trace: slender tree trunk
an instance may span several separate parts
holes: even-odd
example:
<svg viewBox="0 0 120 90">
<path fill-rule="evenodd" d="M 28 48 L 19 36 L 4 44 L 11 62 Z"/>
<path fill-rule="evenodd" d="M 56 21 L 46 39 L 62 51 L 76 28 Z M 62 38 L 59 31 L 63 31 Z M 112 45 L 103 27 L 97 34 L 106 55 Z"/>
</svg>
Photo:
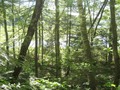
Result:
<svg viewBox="0 0 120 90">
<path fill-rule="evenodd" d="M 41 14 L 44 1 L 42 0 L 36 0 L 36 3 L 34 11 L 32 17 L 30 24 L 28 27 L 28 30 L 24 40 L 22 44 L 18 59 L 19 63 L 20 61 L 21 63 L 22 64 L 26 55 L 26 53 L 30 44 L 31 41 L 35 32 L 36 29 L 37 31 L 37 23 L 39 19 L 40 15 Z M 16 66 L 14 69 L 13 75 L 13 79 L 17 80 L 15 79 L 17 79 L 19 75 L 22 70 L 22 65 L 18 65 L 20 66 Z"/>
<path fill-rule="evenodd" d="M 12 16 L 13 14 L 12 21 L 12 26 L 13 38 L 13 56 L 15 60 L 15 41 L 14 40 L 15 34 L 14 27 L 15 29 L 14 18 L 14 0 L 12 0 Z"/>
<path fill-rule="evenodd" d="M 43 67 L 42 67 L 44 63 L 43 60 L 43 55 L 44 55 L 43 51 L 44 53 L 43 48 L 44 45 L 43 40 L 44 39 L 43 36 L 44 38 L 43 31 L 44 28 L 43 23 L 43 17 L 41 12 L 41 15 L 39 25 L 39 54 L 41 54 L 40 57 L 41 63 L 39 65 L 40 74 L 39 77 L 41 76 L 43 72 L 41 71 L 43 71 Z"/>
<path fill-rule="evenodd" d="M 71 18 L 72 6 L 69 7 L 68 5 L 68 12 L 70 12 L 70 16 L 68 13 L 69 19 L 68 25 L 69 23 L 68 27 L 67 34 L 67 45 L 69 48 L 68 49 L 68 53 L 67 51 L 68 55 L 70 55 L 70 51 L 71 37 L 71 27 L 72 25 Z M 70 60 L 70 56 L 66 57 L 68 58 L 67 63 L 67 70 L 65 76 L 68 76 L 70 72 L 70 62 L 69 64 Z"/>
<path fill-rule="evenodd" d="M 19 32 L 20 28 L 18 24 L 17 29 L 18 27 L 18 41 L 17 41 L 19 46 L 20 46 L 22 42 L 21 41 L 20 30 Z M 20 9 L 21 5 L 20 0 L 19 1 L 18 13 L 22 13 L 21 12 Z M 18 47 L 18 52 L 20 49 L 20 47 Z M 17 19 L 20 20 L 20 18 Z M 18 14 L 18 15 L 19 15 L 20 14 Z"/>
<path fill-rule="evenodd" d="M 98 13 L 96 17 L 93 21 L 89 30 L 90 31 L 93 27 L 96 21 L 97 21 L 97 23 L 95 27 L 94 31 L 92 31 L 91 36 L 91 46 L 93 44 L 93 40 L 96 35 L 97 29 L 100 22 L 102 18 L 104 10 L 107 4 L 108 0 L 104 0 L 103 4 Z M 98 19 L 98 21 L 96 20 Z M 98 18 L 98 17 L 99 17 L 100 18 Z"/>
<path fill-rule="evenodd" d="M 8 35 L 7 26 L 6 13 L 5 5 L 4 0 L 2 0 L 3 15 L 4 25 L 5 34 L 6 40 L 6 53 L 8 57 L 9 55 L 9 40 Z M 8 68 L 8 67 L 9 65 L 7 61 L 7 70 Z"/>
<path fill-rule="evenodd" d="M 83 3 L 82 5 L 83 1 L 81 0 L 77 0 L 79 12 L 80 20 L 80 28 L 82 36 L 83 43 L 83 47 L 84 51 L 85 54 L 84 54 L 86 58 L 85 58 L 88 63 L 89 61 L 89 63 L 91 67 L 89 71 L 88 70 L 89 81 L 90 89 L 92 90 L 96 90 L 96 86 L 95 75 L 93 70 L 93 66 L 92 62 L 94 62 L 92 57 L 90 44 L 88 38 L 86 26 L 86 21 L 85 10 L 85 6 L 83 9 Z"/>
<path fill-rule="evenodd" d="M 43 21 L 41 25 L 42 33 L 41 32 L 42 36 L 41 44 L 42 46 L 41 53 L 42 51 L 41 55 L 42 53 L 41 57 L 42 61 L 42 66 L 44 62 L 43 61 L 44 57 L 43 59 L 43 53 L 44 55 L 43 51 L 44 41 L 43 43 L 44 39 L 44 35 L 43 32 L 44 28 L 43 25 Z M 43 15 L 41 15 L 41 20 L 43 20 Z"/>
<path fill-rule="evenodd" d="M 110 0 L 110 8 L 111 22 L 110 27 L 112 34 L 112 41 L 113 49 L 113 53 L 115 64 L 115 72 L 114 83 L 117 87 L 119 85 L 120 73 L 119 59 L 118 51 L 117 46 L 117 28 L 115 16 L 115 0 Z"/>
<path fill-rule="evenodd" d="M 55 45 L 56 59 L 56 75 L 57 79 L 59 77 L 61 77 L 61 68 L 60 55 L 60 50 L 59 45 L 60 47 L 59 38 L 59 21 L 60 23 L 59 16 L 59 0 L 55 0 L 56 12 L 56 17 L 55 30 Z"/>
<path fill-rule="evenodd" d="M 36 27 L 35 34 L 35 76 L 38 77 L 38 37 L 37 33 L 37 29 Z"/>
<path fill-rule="evenodd" d="M 108 40 L 109 48 L 113 49 L 112 48 L 112 39 L 111 32 L 111 28 L 110 26 L 109 33 L 109 38 Z M 112 61 L 112 56 L 113 58 L 112 52 L 109 52 L 108 55 L 108 63 L 111 63 Z"/>
</svg>

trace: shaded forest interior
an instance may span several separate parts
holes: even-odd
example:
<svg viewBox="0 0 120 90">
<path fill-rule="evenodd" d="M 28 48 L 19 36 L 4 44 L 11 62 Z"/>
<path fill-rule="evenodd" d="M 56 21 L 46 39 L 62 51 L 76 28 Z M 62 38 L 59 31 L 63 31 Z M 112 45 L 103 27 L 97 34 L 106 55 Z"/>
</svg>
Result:
<svg viewBox="0 0 120 90">
<path fill-rule="evenodd" d="M 120 0 L 0 0 L 0 9 L 1 13 L 0 18 L 0 76 L 0 90 L 120 90 L 120 35 L 120 24 L 119 20 L 120 14 Z"/>
</svg>

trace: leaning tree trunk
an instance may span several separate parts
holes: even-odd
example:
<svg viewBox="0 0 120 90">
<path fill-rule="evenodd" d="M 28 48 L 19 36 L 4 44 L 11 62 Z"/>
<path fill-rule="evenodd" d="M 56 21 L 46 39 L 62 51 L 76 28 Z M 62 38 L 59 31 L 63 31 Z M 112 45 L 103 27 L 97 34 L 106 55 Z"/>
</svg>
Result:
<svg viewBox="0 0 120 90">
<path fill-rule="evenodd" d="M 43 3 L 45 1 L 41 0 L 36 0 L 36 3 L 34 11 L 32 17 L 31 21 L 29 25 L 27 33 L 23 42 L 21 48 L 19 55 L 18 60 L 20 63 L 20 65 L 15 67 L 14 70 L 13 75 L 13 79 L 15 79 L 15 81 L 18 77 L 22 69 L 21 63 L 22 64 L 26 55 L 26 53 L 27 51 L 33 36 L 35 32 L 36 29 L 37 31 L 37 23 L 40 17 L 40 15 L 42 11 Z"/>
<path fill-rule="evenodd" d="M 114 83 L 116 86 L 116 88 L 119 84 L 120 75 L 119 77 L 120 73 L 119 60 L 119 58 L 117 46 L 117 29 L 116 31 L 117 28 L 115 16 L 115 0 L 110 0 L 110 8 L 111 22 L 110 27 L 112 34 L 112 41 L 113 49 L 113 53 L 115 64 L 115 72 Z"/>
<path fill-rule="evenodd" d="M 80 28 L 82 36 L 83 44 L 84 53 L 84 57 L 87 57 L 85 58 L 87 61 L 87 63 L 88 61 L 91 67 L 89 71 L 88 70 L 89 81 L 90 89 L 92 90 L 96 90 L 96 86 L 95 75 L 93 71 L 93 67 L 94 67 L 92 63 L 93 62 L 94 62 L 92 57 L 90 43 L 89 43 L 87 31 L 86 26 L 86 19 L 85 12 L 85 8 L 83 8 L 83 3 L 82 5 L 83 1 L 81 0 L 77 0 L 79 12 L 80 20 Z"/>
</svg>

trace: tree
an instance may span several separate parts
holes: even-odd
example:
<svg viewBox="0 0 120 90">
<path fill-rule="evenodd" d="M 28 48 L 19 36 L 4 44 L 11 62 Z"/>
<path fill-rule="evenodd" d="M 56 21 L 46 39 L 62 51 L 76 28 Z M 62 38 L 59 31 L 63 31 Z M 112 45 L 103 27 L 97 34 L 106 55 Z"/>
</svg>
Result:
<svg viewBox="0 0 120 90">
<path fill-rule="evenodd" d="M 87 62 L 89 62 L 89 63 L 91 67 L 90 71 L 88 71 L 89 81 L 90 89 L 92 90 L 96 90 L 96 85 L 95 76 L 93 72 L 94 72 L 93 69 L 94 65 L 93 67 L 93 61 L 94 63 L 92 55 L 91 50 L 90 44 L 88 38 L 86 26 L 86 22 L 85 9 L 86 7 L 83 6 L 83 1 L 81 0 L 77 0 L 79 12 L 80 24 L 80 29 L 81 31 L 83 44 L 84 56 Z"/>
<path fill-rule="evenodd" d="M 119 55 L 120 49 L 120 22 L 119 15 L 120 9 L 119 5 L 120 1 L 118 0 L 102 0 L 45 0 L 45 3 L 43 0 L 1 0 L 0 5 L 0 10 L 2 13 L 0 16 L 0 78 L 0 85 L 2 85 L 0 88 L 11 88 L 17 90 L 19 89 L 23 90 L 34 89 L 46 90 L 44 89 L 71 90 L 98 90 L 96 89 L 103 90 L 107 90 L 116 89 L 119 83 L 120 79 Z M 11 78 L 11 72 L 13 76 L 12 83 L 16 84 L 7 84 Z M 9 46 L 6 40 L 6 33 L 7 31 L 8 37 Z M 7 46 L 9 47 L 9 51 L 7 52 Z M 64 89 L 58 87 L 62 85 Z M 43 8 L 43 1 L 45 6 Z M 7 54 L 9 52 L 9 58 Z M 8 29 L 5 31 L 6 27 Z M 9 64 L 7 68 L 7 63 Z M 19 85 L 21 87 L 16 87 Z"/>
<path fill-rule="evenodd" d="M 72 17 L 71 13 L 72 11 L 72 7 L 73 1 L 71 0 L 67 1 L 66 0 L 67 6 L 67 18 L 68 16 L 67 23 L 67 39 L 66 44 L 68 48 L 66 49 L 68 49 L 67 54 L 68 55 L 67 60 L 67 66 L 68 64 L 67 69 L 65 76 L 69 75 L 70 73 L 70 53 L 71 39 L 71 34 L 72 22 L 71 17 Z"/>
<path fill-rule="evenodd" d="M 12 17 L 13 15 L 12 20 L 12 29 L 13 35 L 13 39 L 15 38 L 15 29 L 14 16 L 14 0 L 12 0 Z M 15 60 L 15 41 L 13 40 L 13 54 Z"/>
<path fill-rule="evenodd" d="M 61 68 L 60 55 L 60 49 L 59 36 L 59 21 L 60 23 L 59 16 L 59 0 L 55 0 L 56 11 L 56 15 L 55 28 L 55 45 L 56 59 L 56 77 L 61 77 Z"/>
<path fill-rule="evenodd" d="M 110 29 L 112 33 L 112 41 L 113 53 L 115 65 L 115 70 L 114 83 L 116 86 L 117 87 L 119 85 L 120 73 L 119 58 L 117 46 L 117 28 L 115 14 L 115 0 L 110 0 L 110 13 L 111 19 L 110 23 L 111 21 L 110 25 Z"/>
<path fill-rule="evenodd" d="M 27 33 L 21 47 L 18 59 L 19 63 L 20 61 L 22 65 L 22 62 L 23 64 L 26 54 L 27 51 L 31 41 L 34 34 L 37 29 L 37 24 L 38 20 L 39 20 L 43 5 L 44 1 L 42 0 L 36 0 L 36 3 L 34 11 L 32 17 L 30 24 L 29 24 Z M 22 70 L 22 66 L 20 64 L 18 67 L 17 65 L 14 69 L 13 75 L 13 79 L 17 80 L 15 79 L 17 79 L 19 75 Z"/>
<path fill-rule="evenodd" d="M 6 14 L 6 10 L 4 0 L 2 0 L 3 15 L 4 25 L 5 34 L 6 40 L 6 53 L 8 57 L 9 55 L 9 39 L 8 34 L 7 25 Z M 9 65 L 7 62 L 7 70 Z"/>
<path fill-rule="evenodd" d="M 38 32 L 36 27 L 35 34 L 35 76 L 38 77 Z"/>
</svg>

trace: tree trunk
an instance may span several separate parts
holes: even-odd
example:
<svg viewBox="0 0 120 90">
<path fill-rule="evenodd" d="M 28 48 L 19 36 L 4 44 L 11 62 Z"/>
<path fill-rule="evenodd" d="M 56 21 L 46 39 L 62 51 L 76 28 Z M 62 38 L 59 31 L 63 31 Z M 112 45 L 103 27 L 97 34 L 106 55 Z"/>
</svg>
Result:
<svg viewBox="0 0 120 90">
<path fill-rule="evenodd" d="M 95 75 L 93 70 L 93 66 L 92 62 L 94 62 L 92 57 L 90 44 L 88 38 L 86 26 L 86 19 L 85 12 L 85 8 L 83 8 L 83 3 L 82 5 L 83 1 L 81 0 L 77 0 L 79 12 L 80 20 L 80 28 L 82 36 L 83 44 L 84 54 L 85 56 L 83 57 L 87 57 L 85 59 L 87 63 L 88 61 L 91 67 L 88 72 L 89 80 L 90 89 L 92 90 L 96 90 L 96 86 Z"/>
<path fill-rule="evenodd" d="M 35 34 L 35 76 L 38 77 L 38 37 L 37 32 L 38 34 L 37 29 L 36 27 Z"/>
<path fill-rule="evenodd" d="M 68 53 L 67 62 L 67 70 L 65 74 L 65 76 L 68 76 L 70 73 L 70 59 L 71 59 L 69 55 L 70 55 L 70 51 L 71 37 L 71 29 L 72 25 L 71 18 L 72 14 L 71 16 L 72 9 L 72 5 L 68 6 L 70 5 L 67 6 L 68 10 L 68 14 L 67 12 L 69 18 L 67 24 L 70 24 L 68 25 L 67 26 L 67 46 L 69 47 L 68 50 L 67 55 Z M 70 16 L 69 14 L 70 11 Z"/>
<path fill-rule="evenodd" d="M 18 59 L 19 63 L 20 61 L 21 63 L 22 64 L 26 55 L 26 53 L 28 49 L 30 43 L 34 34 L 35 30 L 37 30 L 37 23 L 40 17 L 40 15 L 42 11 L 43 3 L 44 3 L 43 0 L 36 0 L 36 3 L 34 11 L 32 17 L 30 24 L 28 28 L 28 30 L 24 40 L 21 47 Z M 16 66 L 14 69 L 13 75 L 13 79 L 15 79 L 15 81 L 18 77 L 22 69 L 22 65 L 18 65 L 20 66 Z"/>
<path fill-rule="evenodd" d="M 44 39 L 43 29 L 44 30 L 43 22 L 41 24 L 42 33 L 41 31 L 41 38 L 42 36 L 41 40 L 42 38 L 41 43 L 42 47 L 40 48 L 42 48 L 41 51 L 42 52 L 41 55 L 42 53 L 41 57 L 42 61 L 42 65 L 45 63 L 43 62 L 44 56 L 43 58 L 44 54 L 43 52 L 45 51 L 43 51 L 44 41 L 43 43 Z M 41 20 L 43 21 L 43 15 L 41 15 Z"/>
<path fill-rule="evenodd" d="M 55 45 L 56 59 L 56 75 L 57 79 L 59 77 L 61 77 L 61 68 L 60 55 L 60 51 L 59 44 L 60 46 L 59 39 L 59 21 L 60 23 L 59 16 L 59 1 L 57 0 L 55 0 L 56 12 L 56 17 L 55 30 Z"/>
<path fill-rule="evenodd" d="M 8 57 L 9 55 L 9 40 L 8 35 L 7 26 L 6 13 L 5 5 L 4 0 L 2 0 L 3 15 L 4 25 L 5 34 L 6 40 L 6 53 Z M 7 61 L 7 68 L 8 70 L 9 63 Z"/>
<path fill-rule="evenodd" d="M 115 64 L 115 72 L 114 83 L 116 86 L 116 88 L 119 84 L 120 75 L 120 71 L 119 67 L 120 69 L 119 64 L 119 58 L 117 46 L 117 29 L 116 31 L 117 27 L 115 17 L 115 0 L 110 0 L 110 11 L 111 19 L 111 23 L 110 27 L 112 34 L 112 41 L 113 49 L 113 53 Z"/>
<path fill-rule="evenodd" d="M 14 0 L 12 0 L 12 16 L 13 14 L 12 19 L 12 26 L 13 38 L 13 54 L 15 60 L 15 41 L 14 40 L 15 34 L 14 27 L 15 29 L 14 17 Z"/>
<path fill-rule="evenodd" d="M 112 35 L 111 28 L 110 26 L 109 33 L 109 38 L 108 40 L 109 48 L 113 49 L 112 48 Z M 108 63 L 111 63 L 112 62 L 112 58 L 113 56 L 111 50 L 108 54 Z"/>
</svg>

